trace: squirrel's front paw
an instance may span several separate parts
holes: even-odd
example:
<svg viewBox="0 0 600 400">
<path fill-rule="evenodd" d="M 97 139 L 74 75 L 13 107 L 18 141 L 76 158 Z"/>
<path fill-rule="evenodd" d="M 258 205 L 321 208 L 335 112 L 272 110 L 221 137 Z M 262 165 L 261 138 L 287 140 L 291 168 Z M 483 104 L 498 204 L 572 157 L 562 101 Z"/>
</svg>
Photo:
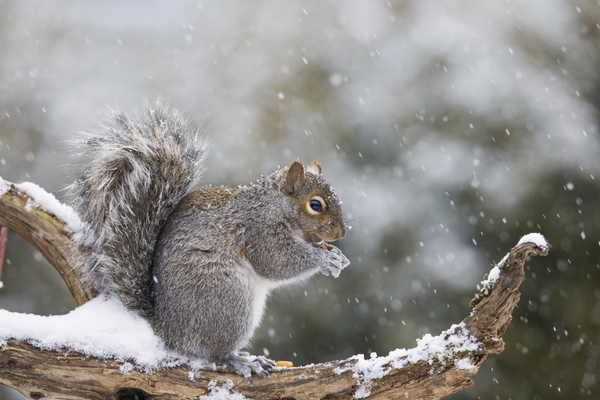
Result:
<svg viewBox="0 0 600 400">
<path fill-rule="evenodd" d="M 320 265 L 321 271 L 324 275 L 328 276 L 330 274 L 337 278 L 342 270 L 350 264 L 350 262 L 341 251 L 340 249 L 332 245 L 324 244 L 326 248 L 323 252 L 325 258 L 324 262 Z M 318 246 L 323 249 L 323 242 Z"/>
</svg>

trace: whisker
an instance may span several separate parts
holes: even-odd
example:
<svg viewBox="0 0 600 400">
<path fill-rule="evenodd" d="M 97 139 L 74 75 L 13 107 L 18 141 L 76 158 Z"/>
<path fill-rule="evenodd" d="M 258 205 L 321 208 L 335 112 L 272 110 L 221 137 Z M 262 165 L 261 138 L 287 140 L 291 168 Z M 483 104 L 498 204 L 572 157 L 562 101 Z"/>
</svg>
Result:
<svg viewBox="0 0 600 400">
<path fill-rule="evenodd" d="M 356 217 L 348 220 L 344 220 L 344 222 L 348 223 L 349 222 L 357 221 L 359 222 L 366 219 L 374 219 L 381 218 L 383 217 L 379 216 L 374 215 L 372 216 Z"/>
</svg>

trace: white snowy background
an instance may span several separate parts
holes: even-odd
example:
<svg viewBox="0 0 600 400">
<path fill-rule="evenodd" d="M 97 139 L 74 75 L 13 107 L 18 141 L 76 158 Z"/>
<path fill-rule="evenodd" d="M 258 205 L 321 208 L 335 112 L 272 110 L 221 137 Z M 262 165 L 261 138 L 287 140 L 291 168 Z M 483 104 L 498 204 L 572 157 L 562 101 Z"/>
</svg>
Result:
<svg viewBox="0 0 600 400">
<path fill-rule="evenodd" d="M 183 108 L 205 130 L 212 143 L 204 183 L 246 184 L 279 165 L 289 165 L 294 159 L 322 161 L 324 177 L 338 190 L 349 229 L 339 244 L 353 264 L 336 279 L 320 276 L 301 286 L 276 291 L 250 352 L 300 364 L 345 358 L 357 353 L 384 355 L 398 347 L 412 347 L 426 332 L 435 335 L 468 315 L 468 304 L 484 274 L 527 232 L 542 232 L 551 244 L 550 256 L 529 261 L 521 301 L 506 335 L 506 352 L 488 359 L 474 379 L 476 386 L 451 397 L 455 399 L 512 399 L 597 398 L 600 394 L 600 208 L 600 139 L 598 129 L 600 94 L 600 2 L 595 0 L 369 1 L 232 1 L 217 2 L 101 1 L 0 1 L 0 176 L 13 182 L 32 181 L 61 197 L 75 167 L 65 142 L 78 131 L 93 127 L 109 105 L 133 112 L 145 97 L 163 96 Z M 75 306 L 58 274 L 28 245 L 11 233 L 0 290 L 0 309 L 48 315 L 66 313 Z M 0 399 L 19 399 L 17 393 L 0 387 Z"/>
</svg>

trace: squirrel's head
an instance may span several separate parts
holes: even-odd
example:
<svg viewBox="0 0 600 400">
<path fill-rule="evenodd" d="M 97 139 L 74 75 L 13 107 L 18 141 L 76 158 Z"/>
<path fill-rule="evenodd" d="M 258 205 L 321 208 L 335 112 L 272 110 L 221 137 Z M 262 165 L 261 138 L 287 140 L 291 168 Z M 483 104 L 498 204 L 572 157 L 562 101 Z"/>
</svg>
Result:
<svg viewBox="0 0 600 400">
<path fill-rule="evenodd" d="M 341 210 L 341 202 L 330 185 L 321 178 L 321 166 L 318 161 L 312 162 L 306 169 L 299 160 L 292 163 L 285 174 L 283 186 L 284 193 L 291 198 L 295 208 L 295 218 L 303 235 L 304 239 L 310 242 L 332 241 L 345 237 L 345 230 Z"/>
</svg>

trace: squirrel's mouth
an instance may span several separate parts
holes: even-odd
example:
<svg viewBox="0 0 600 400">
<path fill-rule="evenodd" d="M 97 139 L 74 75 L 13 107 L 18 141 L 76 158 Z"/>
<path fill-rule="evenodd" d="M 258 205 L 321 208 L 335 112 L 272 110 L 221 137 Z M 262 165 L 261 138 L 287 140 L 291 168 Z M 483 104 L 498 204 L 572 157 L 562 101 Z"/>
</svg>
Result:
<svg viewBox="0 0 600 400">
<path fill-rule="evenodd" d="M 334 233 L 330 235 L 324 235 L 322 236 L 314 233 L 310 233 L 308 236 L 308 241 L 310 242 L 317 243 L 326 241 L 329 242 L 334 241 L 338 239 L 343 236 L 337 237 L 339 236 Z"/>
<path fill-rule="evenodd" d="M 307 236 L 309 236 L 308 239 L 309 242 L 318 243 L 323 241 L 323 238 L 316 234 L 312 233 Z"/>
</svg>

